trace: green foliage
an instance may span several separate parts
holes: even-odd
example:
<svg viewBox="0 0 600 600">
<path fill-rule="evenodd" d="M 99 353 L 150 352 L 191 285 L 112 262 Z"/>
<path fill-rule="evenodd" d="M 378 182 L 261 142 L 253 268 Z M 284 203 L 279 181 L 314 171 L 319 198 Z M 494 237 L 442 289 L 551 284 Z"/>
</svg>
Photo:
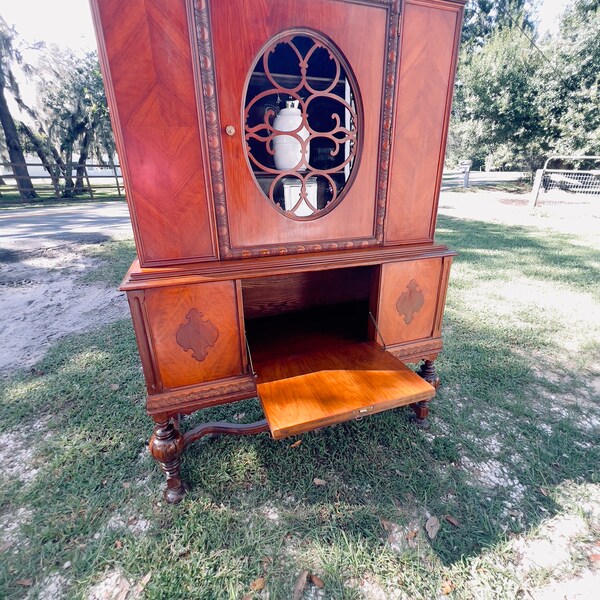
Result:
<svg viewBox="0 0 600 600">
<path fill-rule="evenodd" d="M 461 55 L 448 149 L 448 164 L 467 158 L 473 159 L 475 168 L 484 165 L 489 169 L 533 169 L 540 168 L 547 154 L 596 154 L 600 151 L 600 2 L 596 0 L 580 0 L 566 11 L 561 20 L 560 32 L 536 44 L 533 34 L 529 35 L 523 25 L 485 23 L 477 29 L 488 33 L 468 36 Z M 492 3 L 477 2 L 480 8 Z M 467 20 L 466 32 L 473 29 Z M 484 28 L 489 26 L 493 29 L 490 33 Z"/>
</svg>

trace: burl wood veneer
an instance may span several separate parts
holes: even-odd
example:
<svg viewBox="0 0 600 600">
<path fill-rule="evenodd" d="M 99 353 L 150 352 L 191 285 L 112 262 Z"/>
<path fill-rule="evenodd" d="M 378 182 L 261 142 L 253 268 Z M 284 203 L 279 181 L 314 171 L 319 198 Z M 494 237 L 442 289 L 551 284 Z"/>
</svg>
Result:
<svg viewBox="0 0 600 600">
<path fill-rule="evenodd" d="M 138 254 L 121 287 L 128 296 L 148 394 L 146 408 L 156 423 L 149 447 L 167 477 L 166 501 L 179 502 L 188 490 L 180 477 L 180 458 L 184 448 L 206 434 L 249 435 L 268 431 L 276 439 L 405 405 L 414 408 L 416 424 L 427 427 L 428 405 L 440 383 L 433 363 L 442 348 L 441 327 L 450 266 L 454 253 L 433 240 L 464 0 L 140 0 L 91 0 L 105 85 L 123 173 Z M 251 424 L 209 423 L 181 432 L 179 415 L 259 396 L 266 419 Z M 403 363 L 422 362 L 416 373 Z"/>
</svg>

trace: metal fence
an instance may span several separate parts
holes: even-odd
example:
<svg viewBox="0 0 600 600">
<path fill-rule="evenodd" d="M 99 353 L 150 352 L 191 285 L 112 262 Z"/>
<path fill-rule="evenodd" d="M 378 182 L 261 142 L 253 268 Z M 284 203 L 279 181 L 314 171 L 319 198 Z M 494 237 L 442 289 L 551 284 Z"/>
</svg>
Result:
<svg viewBox="0 0 600 600">
<path fill-rule="evenodd" d="M 0 166 L 0 200 L 20 199 L 18 182 L 25 185 L 29 191 L 33 190 L 42 199 L 47 199 L 68 197 L 86 199 L 99 199 L 115 197 L 124 197 L 125 193 L 121 170 L 119 165 L 105 165 L 89 163 L 84 165 L 74 164 L 61 169 L 57 164 L 31 163 L 18 163 L 2 162 Z M 28 175 L 14 175 L 13 166 L 27 167 Z"/>
<path fill-rule="evenodd" d="M 537 171 L 532 193 L 532 202 L 533 206 L 557 204 L 590 204 L 594 202 L 600 202 L 600 156 L 551 156 L 545 163 L 544 168 Z"/>
</svg>

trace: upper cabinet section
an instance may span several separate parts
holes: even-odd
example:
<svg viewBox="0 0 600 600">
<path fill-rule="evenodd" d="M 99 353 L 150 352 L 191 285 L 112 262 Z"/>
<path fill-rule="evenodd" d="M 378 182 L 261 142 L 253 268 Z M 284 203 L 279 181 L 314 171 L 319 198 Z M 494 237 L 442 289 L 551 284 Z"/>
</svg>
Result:
<svg viewBox="0 0 600 600">
<path fill-rule="evenodd" d="M 193 63 L 196 52 L 191 36 L 195 36 L 184 0 L 91 0 L 103 75 L 119 157 L 122 168 L 138 254 L 142 266 L 216 259 L 217 253 L 211 197 L 207 194 L 207 177 L 198 112 Z"/>
<path fill-rule="evenodd" d="M 221 258 L 255 256 L 379 245 L 382 241 L 386 183 L 398 37 L 398 4 L 390 1 L 284 0 L 205 2 L 201 0 L 196 4 L 197 34 L 203 85 L 214 82 L 213 95 L 205 104 L 207 128 L 211 147 L 211 167 Z"/>
<path fill-rule="evenodd" d="M 141 267 L 149 267 L 217 260 L 432 242 L 433 238 L 463 11 L 463 0 L 127 0 L 91 0 L 104 77 Z"/>
</svg>

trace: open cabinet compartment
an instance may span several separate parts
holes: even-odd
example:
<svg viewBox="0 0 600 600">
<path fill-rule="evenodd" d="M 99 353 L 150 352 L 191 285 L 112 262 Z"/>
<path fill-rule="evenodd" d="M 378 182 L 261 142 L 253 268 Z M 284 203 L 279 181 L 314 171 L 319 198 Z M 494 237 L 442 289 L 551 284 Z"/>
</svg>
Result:
<svg viewBox="0 0 600 600">
<path fill-rule="evenodd" d="M 431 399 L 436 394 L 433 387 L 375 342 L 377 333 L 369 313 L 378 287 L 379 266 L 304 273 L 244 281 L 242 287 L 247 339 L 253 369 L 257 377 L 257 391 L 272 434 L 275 439 L 305 432 L 320 427 L 372 414 L 395 407 Z"/>
</svg>

